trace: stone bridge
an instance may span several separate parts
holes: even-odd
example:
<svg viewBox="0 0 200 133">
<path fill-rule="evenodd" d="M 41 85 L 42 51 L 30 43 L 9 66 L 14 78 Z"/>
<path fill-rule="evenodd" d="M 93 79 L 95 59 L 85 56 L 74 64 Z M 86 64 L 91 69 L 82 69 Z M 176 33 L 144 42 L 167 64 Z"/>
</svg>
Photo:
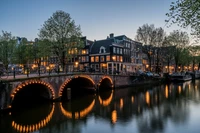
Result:
<svg viewBox="0 0 200 133">
<path fill-rule="evenodd" d="M 115 75 L 93 74 L 89 74 L 86 73 L 82 74 L 64 74 L 48 75 L 37 77 L 21 78 L 2 80 L 0 84 L 0 108 L 3 109 L 7 109 L 12 107 L 12 104 L 14 100 L 20 97 L 20 93 L 25 95 L 29 93 L 31 93 L 31 95 L 38 94 L 39 94 L 46 98 L 54 100 L 60 99 L 67 96 L 68 89 L 69 87 L 71 91 L 73 91 L 78 88 L 82 89 L 86 88 L 93 91 L 98 91 L 102 89 L 112 88 L 117 87 L 123 86 L 127 86 L 131 84 L 131 81 L 129 76 L 119 75 Z M 25 100 L 27 99 L 22 99 Z"/>
</svg>

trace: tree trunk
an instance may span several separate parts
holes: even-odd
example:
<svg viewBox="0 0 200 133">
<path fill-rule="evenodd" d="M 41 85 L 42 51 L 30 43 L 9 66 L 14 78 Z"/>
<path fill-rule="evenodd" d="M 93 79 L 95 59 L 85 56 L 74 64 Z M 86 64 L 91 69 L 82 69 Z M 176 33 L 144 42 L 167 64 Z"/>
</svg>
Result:
<svg viewBox="0 0 200 133">
<path fill-rule="evenodd" d="M 159 73 L 159 60 L 158 53 L 158 49 L 157 52 L 157 56 L 156 69 L 156 73 L 160 74 Z"/>
<path fill-rule="evenodd" d="M 151 73 L 151 56 L 149 59 L 149 70 Z"/>
<path fill-rule="evenodd" d="M 194 72 L 195 60 L 193 60 L 192 69 L 193 73 Z"/>
<path fill-rule="evenodd" d="M 63 72 L 67 72 L 65 70 L 65 52 L 63 52 L 62 55 L 62 66 Z"/>
</svg>

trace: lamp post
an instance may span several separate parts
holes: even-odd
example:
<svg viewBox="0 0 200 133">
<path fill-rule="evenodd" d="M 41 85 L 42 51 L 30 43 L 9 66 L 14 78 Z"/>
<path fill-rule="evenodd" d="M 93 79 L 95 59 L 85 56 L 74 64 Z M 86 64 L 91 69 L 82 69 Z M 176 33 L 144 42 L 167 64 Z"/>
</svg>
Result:
<svg viewBox="0 0 200 133">
<path fill-rule="evenodd" d="M 40 68 L 39 61 L 37 57 L 37 55 L 38 45 L 37 47 L 38 38 L 35 38 L 34 47 L 35 52 L 34 50 L 35 54 L 34 52 L 35 56 L 35 64 L 37 64 L 38 68 L 38 73 L 40 77 Z"/>
<path fill-rule="evenodd" d="M 149 52 L 148 50 L 149 58 L 149 69 L 151 72 L 151 66 L 152 68 L 151 63 L 152 59 L 151 61 L 152 50 L 150 46 L 149 48 Z"/>
<path fill-rule="evenodd" d="M 75 62 L 75 67 L 77 70 L 78 71 L 79 62 Z"/>
</svg>

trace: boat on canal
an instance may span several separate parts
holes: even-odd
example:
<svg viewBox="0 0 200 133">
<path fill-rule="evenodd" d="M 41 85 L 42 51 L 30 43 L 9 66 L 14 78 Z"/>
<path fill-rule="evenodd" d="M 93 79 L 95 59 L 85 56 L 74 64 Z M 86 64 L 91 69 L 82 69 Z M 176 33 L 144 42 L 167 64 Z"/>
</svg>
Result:
<svg viewBox="0 0 200 133">
<path fill-rule="evenodd" d="M 178 72 L 174 73 L 170 75 L 169 76 L 170 81 L 178 82 L 182 82 L 192 80 L 192 76 L 188 73 L 187 72 L 183 72 L 179 73 L 181 72 Z"/>
</svg>

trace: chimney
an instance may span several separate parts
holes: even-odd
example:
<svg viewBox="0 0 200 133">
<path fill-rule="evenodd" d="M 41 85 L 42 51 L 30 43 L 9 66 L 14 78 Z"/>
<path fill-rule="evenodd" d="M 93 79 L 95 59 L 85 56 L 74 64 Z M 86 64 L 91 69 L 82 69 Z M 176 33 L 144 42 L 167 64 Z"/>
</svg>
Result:
<svg viewBox="0 0 200 133">
<path fill-rule="evenodd" d="M 110 36 L 110 38 L 113 38 L 114 37 L 114 33 L 111 33 Z"/>
</svg>

